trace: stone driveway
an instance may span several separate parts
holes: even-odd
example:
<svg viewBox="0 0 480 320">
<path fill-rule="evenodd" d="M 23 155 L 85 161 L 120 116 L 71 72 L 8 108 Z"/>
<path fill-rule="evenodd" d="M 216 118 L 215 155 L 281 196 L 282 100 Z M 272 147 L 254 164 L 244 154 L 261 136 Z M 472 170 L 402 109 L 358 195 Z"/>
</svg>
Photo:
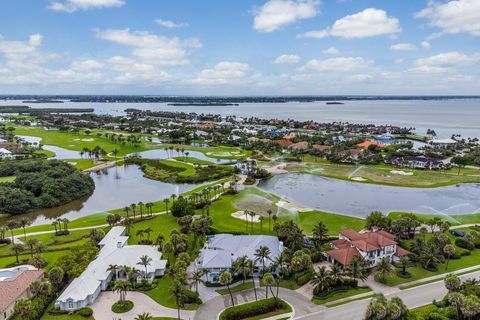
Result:
<svg viewBox="0 0 480 320">
<path fill-rule="evenodd" d="M 133 309 L 128 312 L 120 314 L 113 313 L 111 310 L 111 306 L 119 299 L 119 295 L 117 293 L 106 291 L 107 292 L 102 292 L 91 307 L 93 311 L 93 315 L 95 319 L 103 319 L 108 320 L 112 319 L 123 320 L 134 320 L 137 315 L 146 312 L 150 313 L 153 317 L 166 317 L 177 318 L 177 310 L 175 309 L 165 307 L 160 305 L 145 294 L 138 292 L 127 292 L 127 299 L 134 303 Z M 195 311 L 189 311 L 181 310 L 181 318 L 185 320 L 190 320 L 194 319 Z"/>
</svg>

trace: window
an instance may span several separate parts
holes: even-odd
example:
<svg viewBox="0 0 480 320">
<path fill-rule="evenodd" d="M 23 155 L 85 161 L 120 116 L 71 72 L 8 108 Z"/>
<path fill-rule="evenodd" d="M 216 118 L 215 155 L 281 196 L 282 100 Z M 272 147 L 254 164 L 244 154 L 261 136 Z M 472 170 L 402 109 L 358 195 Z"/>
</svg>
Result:
<svg viewBox="0 0 480 320">
<path fill-rule="evenodd" d="M 71 301 L 68 301 L 68 307 L 69 309 L 73 309 L 74 307 L 73 301 L 69 300 Z"/>
</svg>

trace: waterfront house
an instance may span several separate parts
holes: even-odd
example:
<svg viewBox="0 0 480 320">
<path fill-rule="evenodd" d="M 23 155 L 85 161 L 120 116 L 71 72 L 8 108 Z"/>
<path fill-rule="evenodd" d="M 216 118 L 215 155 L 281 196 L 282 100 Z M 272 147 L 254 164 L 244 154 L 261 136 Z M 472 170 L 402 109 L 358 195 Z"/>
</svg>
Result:
<svg viewBox="0 0 480 320">
<path fill-rule="evenodd" d="M 12 152 L 4 148 L 0 148 L 0 159 L 7 159 L 12 158 Z"/>
<path fill-rule="evenodd" d="M 151 283 L 156 276 L 163 276 L 165 271 L 167 260 L 161 260 L 162 253 L 158 252 L 153 246 L 143 245 L 128 245 L 128 236 L 126 236 L 124 227 L 116 226 L 111 229 L 99 243 L 100 251 L 96 259 L 92 261 L 83 273 L 77 278 L 73 280 L 57 299 L 54 306 L 62 310 L 77 310 L 93 303 L 101 292 L 106 290 L 110 282 L 115 279 L 126 277 L 123 268 L 127 267 L 139 269 L 138 279 L 146 278 Z M 148 274 L 145 274 L 145 269 L 137 265 L 141 257 L 145 255 L 153 259 L 147 269 Z M 108 268 L 112 265 L 119 266 L 115 271 Z"/>
<path fill-rule="evenodd" d="M 438 148 L 446 148 L 455 146 L 457 143 L 457 141 L 449 138 L 445 139 L 434 139 L 430 141 L 431 145 Z"/>
<path fill-rule="evenodd" d="M 426 157 L 427 156 L 409 156 L 405 157 L 392 157 L 388 162 L 396 166 L 403 167 L 407 167 L 413 169 L 420 169 L 437 170 L 447 168 L 447 166 L 444 162 Z"/>
<path fill-rule="evenodd" d="M 355 257 L 361 258 L 366 262 L 367 268 L 375 267 L 383 258 L 387 258 L 390 262 L 397 262 L 401 256 L 409 255 L 408 251 L 400 247 L 394 239 L 393 235 L 385 231 L 376 231 L 360 233 L 350 229 L 339 230 L 339 239 L 331 241 L 332 250 L 326 251 L 325 254 L 329 262 L 333 263 L 337 263 L 344 267 L 349 265 Z"/>
<path fill-rule="evenodd" d="M 243 235 L 217 234 L 207 239 L 204 247 L 201 251 L 195 263 L 196 269 L 204 270 L 205 274 L 205 280 L 212 283 L 218 283 L 220 273 L 226 270 L 230 270 L 236 259 L 240 257 L 245 256 L 254 261 L 255 265 L 254 273 L 262 272 L 264 263 L 267 269 L 284 249 L 283 244 L 276 236 L 257 235 Z M 256 250 L 263 246 L 269 247 L 270 253 L 270 257 L 263 262 L 256 259 L 255 254 Z"/>
<path fill-rule="evenodd" d="M 19 299 L 32 297 L 29 288 L 34 281 L 43 278 L 44 271 L 28 265 L 5 269 L 0 269 L 0 319 L 5 320 L 12 316 L 15 304 Z"/>
<path fill-rule="evenodd" d="M 368 149 L 369 147 L 373 145 L 379 148 L 384 148 L 385 146 L 385 144 L 379 142 L 368 140 L 365 141 L 359 144 L 357 144 L 357 146 L 364 149 Z"/>
<path fill-rule="evenodd" d="M 290 145 L 288 148 L 290 150 L 296 152 L 303 152 L 308 150 L 309 146 L 308 142 L 304 141 L 296 143 Z"/>
</svg>

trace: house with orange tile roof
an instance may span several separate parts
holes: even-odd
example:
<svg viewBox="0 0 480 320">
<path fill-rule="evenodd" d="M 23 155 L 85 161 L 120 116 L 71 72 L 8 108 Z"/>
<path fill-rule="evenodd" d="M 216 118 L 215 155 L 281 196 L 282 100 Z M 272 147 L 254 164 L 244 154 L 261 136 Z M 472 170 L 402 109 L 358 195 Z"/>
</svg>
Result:
<svg viewBox="0 0 480 320">
<path fill-rule="evenodd" d="M 371 145 L 374 145 L 380 148 L 384 148 L 386 145 L 382 143 L 375 141 L 367 140 L 359 144 L 357 144 L 357 146 L 364 149 L 368 149 Z"/>
<path fill-rule="evenodd" d="M 296 143 L 290 145 L 288 148 L 288 149 L 293 151 L 300 152 L 306 151 L 309 147 L 309 146 L 308 142 L 304 141 Z"/>
<path fill-rule="evenodd" d="M 351 229 L 339 230 L 339 239 L 331 241 L 332 250 L 326 251 L 325 254 L 331 263 L 337 263 L 344 267 L 349 265 L 355 257 L 361 258 L 366 262 L 367 268 L 375 267 L 382 259 L 386 258 L 393 262 L 397 262 L 401 256 L 409 255 L 408 251 L 400 247 L 394 239 L 393 235 L 383 230 L 360 233 Z"/>
<path fill-rule="evenodd" d="M 16 301 L 23 298 L 29 298 L 31 295 L 29 288 L 32 283 L 38 279 L 42 278 L 44 273 L 43 270 L 37 269 L 28 265 L 5 269 L 0 269 L 0 319 L 7 319 L 12 316 Z"/>
<path fill-rule="evenodd" d="M 275 144 L 276 144 L 283 148 L 285 148 L 293 144 L 293 142 L 289 140 L 285 139 L 278 139 L 280 140 L 275 140 L 271 142 Z"/>
</svg>

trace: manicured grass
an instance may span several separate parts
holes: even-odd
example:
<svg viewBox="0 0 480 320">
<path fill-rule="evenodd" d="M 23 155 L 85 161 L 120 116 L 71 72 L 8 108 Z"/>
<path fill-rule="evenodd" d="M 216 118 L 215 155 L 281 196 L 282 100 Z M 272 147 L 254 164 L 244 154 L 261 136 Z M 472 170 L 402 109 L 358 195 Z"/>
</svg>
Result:
<svg viewBox="0 0 480 320">
<path fill-rule="evenodd" d="M 82 131 L 78 133 L 64 132 L 57 130 L 46 130 L 37 127 L 15 126 L 15 134 L 20 135 L 36 136 L 42 138 L 41 143 L 45 145 L 52 145 L 61 147 L 66 149 L 79 151 L 86 147 L 91 149 L 98 145 L 99 146 L 108 152 L 110 152 L 115 149 L 119 150 L 118 156 L 122 156 L 130 153 L 144 151 L 149 149 L 155 146 L 144 141 L 143 140 L 138 148 L 136 148 L 127 142 L 125 145 L 113 143 L 103 137 L 99 137 L 95 134 L 98 132 L 106 132 L 99 130 L 93 130 L 91 134 L 87 135 Z M 128 136 L 128 134 L 124 134 L 124 136 Z"/>
<path fill-rule="evenodd" d="M 286 166 L 288 170 L 294 172 L 308 173 L 317 175 L 351 181 L 352 177 L 361 177 L 365 179 L 364 183 L 370 183 L 390 185 L 410 187 L 423 187 L 428 188 L 444 186 L 470 182 L 480 182 L 480 170 L 465 168 L 460 169 L 460 174 L 457 168 L 445 171 L 423 170 L 418 170 L 406 168 L 400 168 L 384 165 L 364 165 L 334 164 L 323 159 L 317 158 L 307 155 L 302 163 L 290 163 Z M 408 172 L 414 173 L 412 175 L 404 175 L 391 173 L 392 170 Z"/>
<path fill-rule="evenodd" d="M 241 199 L 253 194 L 258 196 L 279 198 L 255 188 L 247 188 L 234 195 L 228 195 L 222 196 L 220 200 L 214 202 L 210 207 L 210 215 L 213 220 L 213 225 L 216 230 L 223 232 L 234 232 L 252 233 L 251 222 L 248 223 L 248 230 L 245 220 L 232 217 L 231 214 L 243 209 L 235 206 L 235 203 Z M 280 221 L 285 221 L 290 219 L 296 222 L 306 233 L 310 234 L 317 223 L 321 221 L 325 223 L 331 235 L 337 235 L 340 229 L 351 228 L 359 231 L 364 225 L 363 219 L 317 211 L 310 212 L 300 212 L 294 215 L 280 215 Z M 253 234 L 274 234 L 273 229 L 273 220 L 271 223 L 271 230 L 268 230 L 268 216 L 263 222 L 263 227 L 260 229 L 260 223 L 253 223 Z"/>
<path fill-rule="evenodd" d="M 54 262 L 61 256 L 69 250 L 70 249 L 66 249 L 66 250 L 55 251 L 42 253 L 42 257 L 49 263 L 47 264 L 51 264 Z M 6 257 L 0 257 L 0 268 L 4 268 L 16 262 L 16 260 L 15 256 L 8 256 Z M 31 258 L 31 254 L 24 254 L 19 256 L 20 263 L 24 262 L 26 263 Z"/>
<path fill-rule="evenodd" d="M 245 150 L 238 147 L 220 146 L 214 146 L 204 147 L 188 145 L 175 144 L 163 143 L 162 146 L 163 148 L 172 146 L 172 147 L 181 149 L 201 152 L 210 157 L 222 159 L 229 159 L 234 160 L 247 158 L 251 155 L 251 151 Z"/>
<path fill-rule="evenodd" d="M 239 292 L 244 290 L 253 289 L 253 284 L 250 279 L 249 281 L 247 278 L 247 282 L 231 287 L 230 289 L 232 293 Z M 219 289 L 215 291 L 222 295 L 228 295 L 229 293 L 228 289 Z"/>
<path fill-rule="evenodd" d="M 177 308 L 176 299 L 171 293 L 172 280 L 170 276 L 164 275 L 162 278 L 158 279 L 157 285 L 154 289 L 143 292 L 148 296 L 161 305 L 167 307 L 175 309 Z M 186 310 L 193 310 L 198 308 L 198 305 L 194 304 L 186 305 Z"/>
<path fill-rule="evenodd" d="M 17 178 L 14 176 L 8 176 L 6 177 L 0 177 L 0 183 L 11 182 L 12 182 Z"/>
<path fill-rule="evenodd" d="M 63 160 L 70 163 L 80 170 L 84 170 L 90 168 L 100 165 L 105 162 L 95 162 L 91 159 L 66 159 L 68 160 Z"/>
<path fill-rule="evenodd" d="M 438 214 L 422 213 L 413 213 L 418 217 L 420 221 L 426 222 L 428 220 L 432 219 L 433 217 L 437 217 L 450 222 L 453 225 L 471 224 L 480 223 L 480 213 L 465 214 L 457 215 Z M 398 217 L 405 212 L 392 212 L 388 215 L 393 219 Z"/>
<path fill-rule="evenodd" d="M 184 162 L 192 164 L 203 165 L 210 165 L 215 164 L 214 162 L 198 159 L 194 157 L 186 157 L 180 156 L 182 157 L 176 157 L 174 158 L 175 160 Z"/>
<path fill-rule="evenodd" d="M 180 228 L 176 221 L 176 218 L 170 214 L 162 214 L 154 217 L 140 222 L 134 223 L 130 233 L 131 233 L 129 240 L 128 239 L 129 244 L 138 244 L 140 238 L 136 234 L 137 231 L 142 229 L 143 230 L 149 227 L 153 230 L 151 234 L 151 240 L 155 240 L 156 237 L 160 234 L 167 240 L 169 239 L 169 235 L 173 229 L 179 230 Z"/>
<path fill-rule="evenodd" d="M 372 289 L 368 287 L 358 287 L 356 288 L 352 288 L 348 290 L 342 291 L 334 291 L 322 297 L 314 296 L 312 300 L 313 303 L 318 304 L 324 304 L 333 301 L 342 299 L 360 294 L 361 294 L 372 291 Z"/>
<path fill-rule="evenodd" d="M 90 230 L 76 230 L 71 232 L 67 235 L 60 235 L 58 236 L 53 233 L 35 235 L 27 236 L 27 239 L 36 239 L 42 242 L 46 245 L 51 245 L 60 244 L 73 241 L 82 239 L 87 236 L 90 232 Z M 26 239 L 22 236 L 19 240 L 25 241 Z"/>
<path fill-rule="evenodd" d="M 411 276 L 410 278 L 403 278 L 396 275 L 396 274 L 386 279 L 386 285 L 392 286 L 417 280 L 433 276 L 450 273 L 450 272 L 474 266 L 480 265 L 480 249 L 473 249 L 470 256 L 463 256 L 459 259 L 451 259 L 449 262 L 447 271 L 445 268 L 446 263 L 442 263 L 438 265 L 437 271 L 430 271 L 426 270 L 418 263 L 414 266 L 407 269 Z M 447 235 L 450 237 L 452 243 L 455 247 L 457 251 L 466 250 L 458 247 L 454 245 L 455 237 L 450 234 Z M 405 241 L 402 243 L 402 247 L 408 248 L 410 241 Z M 426 239 L 430 238 L 432 234 L 427 234 Z"/>
</svg>

